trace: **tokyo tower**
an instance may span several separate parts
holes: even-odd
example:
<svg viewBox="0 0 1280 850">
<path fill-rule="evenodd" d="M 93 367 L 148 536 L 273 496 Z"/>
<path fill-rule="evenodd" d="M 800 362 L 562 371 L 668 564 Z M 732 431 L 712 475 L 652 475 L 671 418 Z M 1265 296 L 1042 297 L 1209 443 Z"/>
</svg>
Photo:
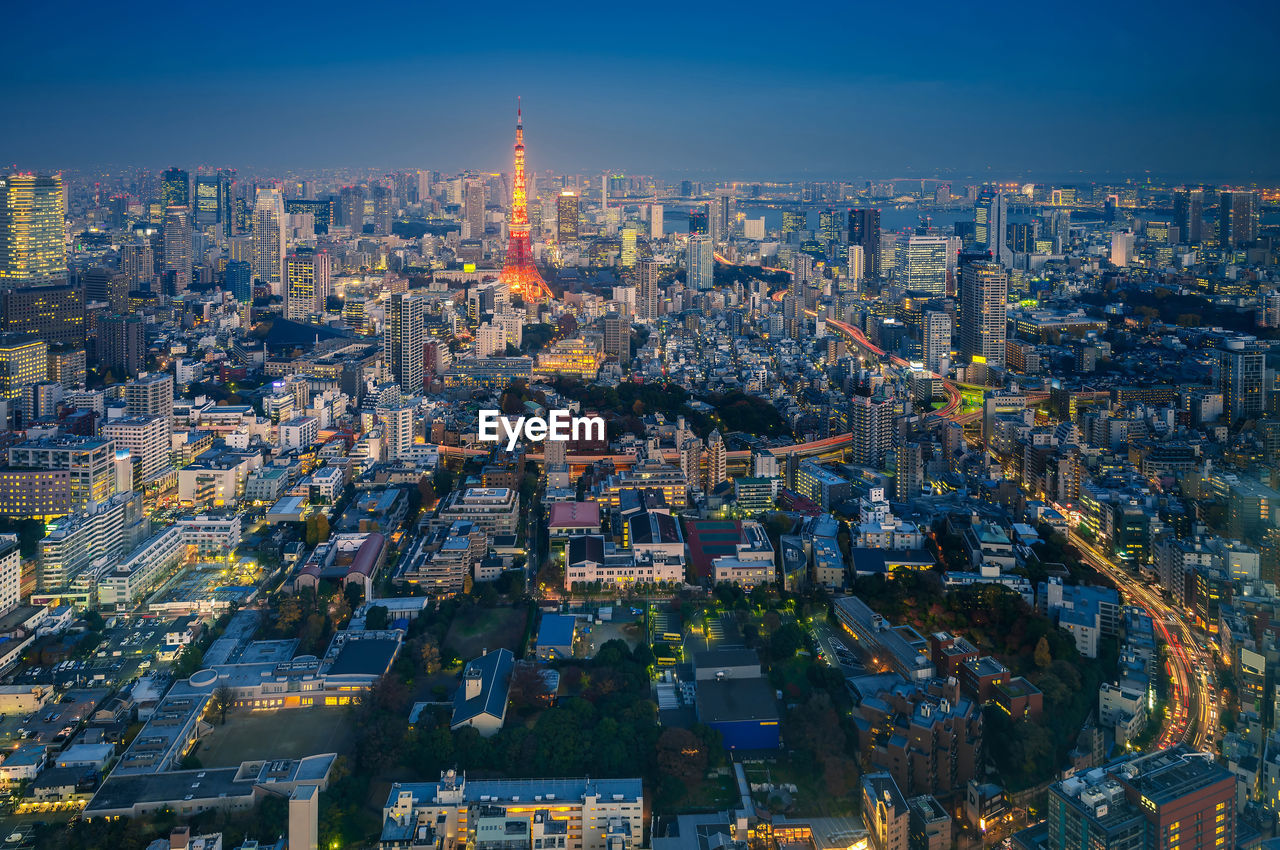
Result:
<svg viewBox="0 0 1280 850">
<path fill-rule="evenodd" d="M 509 242 L 503 269 L 498 280 L 506 284 L 511 292 L 528 301 L 550 298 L 551 293 L 534 262 L 531 249 L 530 228 L 527 212 L 527 184 L 525 175 L 522 112 L 518 101 L 516 135 L 514 150 L 514 173 L 512 207 L 509 223 Z"/>
</svg>

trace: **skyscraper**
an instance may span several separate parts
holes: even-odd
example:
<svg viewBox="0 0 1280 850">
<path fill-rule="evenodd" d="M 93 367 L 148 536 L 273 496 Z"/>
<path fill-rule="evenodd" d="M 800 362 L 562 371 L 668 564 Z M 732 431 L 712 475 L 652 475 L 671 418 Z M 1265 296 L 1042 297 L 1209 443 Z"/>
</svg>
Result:
<svg viewBox="0 0 1280 850">
<path fill-rule="evenodd" d="M 926 311 L 922 319 L 923 342 L 922 343 L 923 355 L 926 368 L 934 372 L 944 372 L 943 361 L 949 359 L 952 340 L 952 319 L 949 313 L 933 311 Z"/>
<path fill-rule="evenodd" d="M 247 262 L 234 260 L 227 263 L 225 270 L 224 287 L 227 291 L 231 292 L 235 299 L 242 304 L 250 302 L 253 296 L 253 278 L 251 265 Z"/>
<path fill-rule="evenodd" d="M 286 233 L 284 225 L 284 203 L 281 191 L 274 187 L 258 188 L 253 217 L 253 270 L 255 278 L 269 285 L 273 295 L 282 295 L 285 279 Z"/>
<path fill-rule="evenodd" d="M 526 179 L 522 119 L 522 110 L 518 105 L 514 159 L 511 214 L 508 222 L 509 238 L 503 269 L 499 277 L 500 283 L 506 284 L 511 292 L 529 300 L 549 298 L 551 293 L 533 260 L 530 232 L 531 228 L 527 213 L 527 197 L 528 191 Z M 481 238 L 483 231 L 479 235 L 473 234 L 473 238 Z"/>
<path fill-rule="evenodd" d="M 286 318 L 297 321 L 306 321 L 310 315 L 324 313 L 325 304 L 331 291 L 331 268 L 330 255 L 324 250 L 300 249 L 288 255 L 286 265 L 288 282 L 285 309 Z"/>
<path fill-rule="evenodd" d="M 990 367 L 1003 367 L 1005 358 L 1007 289 L 1008 274 L 999 263 L 988 261 L 975 261 L 962 267 L 960 290 L 960 353 L 974 363 L 984 363 Z"/>
<path fill-rule="evenodd" d="M 687 257 L 687 284 L 690 289 L 705 291 L 714 288 L 714 247 L 710 237 L 706 235 L 693 235 L 688 238 Z"/>
<path fill-rule="evenodd" d="M 112 315 L 103 317 L 98 321 L 97 336 L 97 365 L 102 369 L 111 371 L 117 380 L 138 375 L 146 349 L 143 322 L 140 316 L 132 315 L 126 316 Z"/>
<path fill-rule="evenodd" d="M 908 240 L 903 256 L 904 286 L 909 292 L 937 295 L 944 295 L 946 291 L 947 251 L 947 239 L 940 237 L 913 235 Z"/>
<path fill-rule="evenodd" d="M 1220 375 L 1219 380 L 1226 416 L 1231 423 L 1260 416 L 1266 409 L 1265 365 L 1267 346 L 1250 337 L 1235 337 L 1224 342 L 1219 354 Z"/>
<path fill-rule="evenodd" d="M 1221 192 L 1219 203 L 1219 242 L 1223 251 L 1248 246 L 1258 238 L 1259 212 L 1259 195 L 1255 192 L 1239 191 Z"/>
<path fill-rule="evenodd" d="M 160 198 L 162 210 L 174 206 L 183 206 L 190 207 L 190 188 L 188 172 L 178 168 L 174 167 L 163 172 L 161 177 Z"/>
<path fill-rule="evenodd" d="M 633 224 L 629 224 L 621 229 L 621 236 L 620 266 L 625 269 L 635 266 L 637 239 L 637 227 Z"/>
<path fill-rule="evenodd" d="M 67 272 L 62 178 L 58 175 L 51 176 L 24 174 L 0 178 L 0 280 L 29 284 L 65 279 Z"/>
<path fill-rule="evenodd" d="M 719 430 L 717 429 L 712 431 L 708 438 L 706 458 L 707 490 L 709 492 L 715 489 L 719 484 L 728 481 L 726 448 Z"/>
<path fill-rule="evenodd" d="M 893 400 L 884 396 L 871 397 L 856 394 L 851 400 L 849 414 L 850 429 L 853 435 L 851 458 L 855 464 L 877 468 L 882 466 L 887 452 L 892 446 L 892 432 Z"/>
<path fill-rule="evenodd" d="M 217 224 L 222 221 L 222 213 L 225 203 L 223 197 L 225 182 L 224 178 L 219 174 L 198 174 L 195 179 L 195 211 L 194 220 L 197 227 L 203 227 Z"/>
<path fill-rule="evenodd" d="M 46 380 L 48 361 L 48 344 L 37 336 L 21 334 L 7 334 L 0 337 L 0 398 L 10 402 L 21 401 L 25 388 Z"/>
<path fill-rule="evenodd" d="M 692 235 L 709 235 L 710 231 L 710 216 L 709 205 L 701 205 L 703 206 L 692 208 L 689 212 L 689 225 L 688 232 Z"/>
<path fill-rule="evenodd" d="M 194 260 L 193 256 L 190 211 L 187 206 L 173 205 L 166 208 L 165 214 L 163 242 L 164 246 L 164 271 L 172 274 L 173 295 L 180 294 L 186 291 L 191 283 Z"/>
<path fill-rule="evenodd" d="M 409 395 L 421 392 L 423 387 L 424 365 L 423 360 L 425 333 L 426 297 L 423 293 L 399 292 L 391 294 L 386 311 L 386 329 L 384 335 L 384 362 L 393 379 L 399 384 L 401 392 Z"/>
<path fill-rule="evenodd" d="M 339 225 L 347 228 L 353 233 L 358 234 L 362 232 L 364 220 L 364 196 L 363 189 L 359 186 L 348 186 L 340 188 L 338 205 Z"/>
<path fill-rule="evenodd" d="M 133 243 L 127 243 L 121 246 L 120 254 L 121 260 L 121 271 L 127 278 L 131 288 L 140 290 L 149 289 L 155 275 L 153 251 L 149 242 L 140 239 Z"/>
<path fill-rule="evenodd" d="M 850 209 L 848 216 L 849 244 L 861 246 L 865 256 L 865 274 L 867 279 L 875 279 L 881 275 L 880 256 L 880 211 L 876 209 Z"/>
<path fill-rule="evenodd" d="M 639 262 L 639 281 L 637 293 L 636 312 L 636 317 L 638 321 L 656 322 L 660 314 L 659 268 L 656 261 L 648 259 Z"/>
<path fill-rule="evenodd" d="M 557 198 L 557 237 L 560 242 L 571 241 L 577 239 L 579 234 L 579 199 L 576 193 L 565 189 Z"/>
<path fill-rule="evenodd" d="M 391 190 L 384 186 L 374 186 L 371 190 L 371 197 L 373 204 L 373 222 L 375 235 L 384 236 L 390 235 L 392 231 L 392 219 L 393 215 L 392 206 L 393 199 Z"/>
<path fill-rule="evenodd" d="M 463 233 L 464 238 L 477 239 L 483 239 L 485 230 L 485 187 L 483 178 L 476 176 L 466 178 L 465 186 L 464 207 L 464 222 L 467 231 Z"/>
<path fill-rule="evenodd" d="M 661 239 L 665 235 L 664 228 L 664 209 L 661 205 L 654 203 L 649 206 L 650 222 L 650 239 Z"/>
<path fill-rule="evenodd" d="M 986 246 L 994 260 L 1004 267 L 1009 268 L 1013 263 L 1012 251 L 1009 247 L 1007 237 L 1008 215 L 1008 202 L 1003 192 L 987 192 L 985 198 L 981 196 L 975 209 L 975 220 L 977 224 L 977 241 Z"/>
</svg>

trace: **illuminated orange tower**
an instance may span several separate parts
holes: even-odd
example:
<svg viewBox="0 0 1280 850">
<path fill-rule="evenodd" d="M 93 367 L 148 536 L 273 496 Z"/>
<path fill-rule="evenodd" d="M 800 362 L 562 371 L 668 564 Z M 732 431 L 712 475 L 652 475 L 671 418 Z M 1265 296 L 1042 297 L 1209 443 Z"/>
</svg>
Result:
<svg viewBox="0 0 1280 850">
<path fill-rule="evenodd" d="M 527 184 L 525 175 L 522 112 L 518 100 L 516 135 L 514 150 L 514 173 L 512 207 L 509 223 L 509 242 L 504 264 L 499 281 L 508 285 L 511 292 L 520 295 L 525 301 L 549 298 L 552 294 L 533 261 L 530 237 L 530 227 L 527 212 Z"/>
</svg>

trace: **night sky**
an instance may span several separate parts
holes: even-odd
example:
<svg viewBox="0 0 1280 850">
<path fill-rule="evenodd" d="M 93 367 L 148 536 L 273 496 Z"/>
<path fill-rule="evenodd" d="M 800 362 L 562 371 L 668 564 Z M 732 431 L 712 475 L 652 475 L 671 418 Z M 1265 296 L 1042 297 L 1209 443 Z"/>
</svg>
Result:
<svg viewBox="0 0 1280 850">
<path fill-rule="evenodd" d="M 508 3 L 229 2 L 130 4 L 9 3 L 4 51 L 0 51 L 7 128 L 0 138 L 0 162 L 28 169 L 82 168 L 109 165 L 227 165 L 245 170 L 331 167 L 508 169 L 515 96 L 524 95 L 530 168 L 574 172 L 613 170 L 699 178 L 772 179 L 930 176 L 1059 179 L 1149 175 L 1192 180 L 1270 180 L 1280 177 L 1280 61 L 1274 59 L 1280 8 L 1264 2 L 1025 2 L 728 3 L 692 2 Z"/>
</svg>

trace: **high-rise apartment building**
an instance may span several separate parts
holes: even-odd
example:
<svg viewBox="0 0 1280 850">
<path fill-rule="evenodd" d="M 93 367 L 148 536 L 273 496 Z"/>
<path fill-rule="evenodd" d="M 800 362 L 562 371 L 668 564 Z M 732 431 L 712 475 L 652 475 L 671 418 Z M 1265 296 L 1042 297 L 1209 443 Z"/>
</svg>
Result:
<svg viewBox="0 0 1280 850">
<path fill-rule="evenodd" d="M 926 368 L 934 372 L 945 372 L 944 361 L 949 361 L 952 342 L 952 316 L 946 312 L 926 311 L 922 318 L 922 352 Z"/>
<path fill-rule="evenodd" d="M 355 234 L 361 233 L 364 225 L 365 199 L 362 186 L 347 186 L 340 189 L 337 212 L 338 212 L 339 225 L 347 228 Z"/>
<path fill-rule="evenodd" d="M 140 239 L 133 243 L 127 243 L 121 247 L 120 255 L 121 261 L 121 272 L 127 277 L 131 289 L 144 290 L 149 288 L 155 276 L 154 255 L 150 243 Z"/>
<path fill-rule="evenodd" d="M 848 215 L 849 244 L 860 246 L 863 250 L 865 262 L 864 267 L 866 279 L 875 279 L 881 274 L 880 259 L 880 211 L 876 209 L 850 209 Z"/>
<path fill-rule="evenodd" d="M 138 375 L 144 360 L 146 349 L 144 327 L 141 317 L 134 315 L 112 315 L 99 318 L 97 333 L 97 365 L 104 370 L 110 370 L 116 379 Z"/>
<path fill-rule="evenodd" d="M 853 435 L 851 458 L 854 464 L 878 468 L 884 463 L 886 453 L 892 448 L 892 421 L 894 406 L 892 399 L 882 396 L 871 397 L 856 395 L 851 399 L 849 414 L 850 429 Z"/>
<path fill-rule="evenodd" d="M 170 294 L 181 294 L 189 288 L 194 264 L 190 212 L 187 206 L 172 205 L 165 208 L 165 215 L 163 235 L 164 255 L 164 269 L 167 281 L 172 274 L 172 290 Z"/>
<path fill-rule="evenodd" d="M 287 282 L 285 312 L 288 319 L 303 322 L 312 315 L 323 313 L 326 302 L 331 292 L 331 256 L 324 250 L 300 249 L 288 255 L 286 263 Z"/>
<path fill-rule="evenodd" d="M 688 238 L 687 257 L 687 264 L 688 270 L 687 283 L 688 288 L 698 291 L 710 290 L 714 288 L 714 246 L 710 237 L 705 235 L 693 235 Z"/>
<path fill-rule="evenodd" d="M 422 391 L 424 372 L 423 356 L 425 337 L 425 322 L 427 298 L 421 294 L 410 292 L 392 294 L 386 307 L 386 327 L 384 335 L 384 362 L 393 379 L 399 384 L 402 393 L 411 395 Z"/>
<path fill-rule="evenodd" d="M 391 234 L 393 217 L 393 198 L 391 189 L 384 186 L 373 186 L 371 190 L 371 196 L 374 231 L 374 235 L 386 236 Z"/>
<path fill-rule="evenodd" d="M 1005 357 L 1008 274 L 998 262 L 976 261 L 962 267 L 960 289 L 960 352 L 972 362 L 983 363 L 990 367 L 1003 367 Z"/>
<path fill-rule="evenodd" d="M 127 382 L 124 387 L 124 393 L 127 416 L 150 418 L 159 416 L 171 417 L 173 413 L 174 393 L 174 377 L 166 373 L 152 373 Z"/>
<path fill-rule="evenodd" d="M 0 280 L 25 285 L 65 279 L 67 274 L 63 184 L 61 176 L 18 174 L 0 178 Z"/>
<path fill-rule="evenodd" d="M 133 489 L 141 490 L 145 484 L 170 466 L 169 456 L 171 433 L 171 421 L 169 416 L 139 417 L 128 416 L 107 421 L 101 429 L 104 438 L 115 443 L 118 450 L 127 452 L 133 467 Z"/>
<path fill-rule="evenodd" d="M 1223 396 L 1224 409 L 1228 419 L 1232 423 L 1259 417 L 1266 409 L 1265 365 L 1267 346 L 1250 337 L 1236 337 L 1225 341 L 1219 352 L 1219 383 Z"/>
<path fill-rule="evenodd" d="M 727 464 L 727 451 L 722 437 L 718 429 L 712 431 L 708 438 L 706 456 L 706 488 L 709 493 L 720 484 L 728 481 Z"/>
<path fill-rule="evenodd" d="M 1241 191 L 1221 192 L 1219 203 L 1219 240 L 1222 250 L 1228 250 L 1248 246 L 1258 239 L 1260 199 L 1257 192 Z"/>
<path fill-rule="evenodd" d="M 659 267 L 656 261 L 650 260 L 643 260 L 639 262 L 638 273 L 638 283 L 636 303 L 636 318 L 640 321 L 655 322 L 660 314 L 661 294 L 659 284 Z"/>
<path fill-rule="evenodd" d="M 465 185 L 464 208 L 464 222 L 467 230 L 463 233 L 464 238 L 477 239 L 483 239 L 485 231 L 485 184 L 482 177 L 467 177 Z"/>
<path fill-rule="evenodd" d="M 273 295 L 282 295 L 285 280 L 286 232 L 284 221 L 284 202 L 282 192 L 276 187 L 258 188 L 253 216 L 253 235 L 252 240 L 253 262 L 253 272 L 256 279 L 270 286 Z"/>
</svg>

